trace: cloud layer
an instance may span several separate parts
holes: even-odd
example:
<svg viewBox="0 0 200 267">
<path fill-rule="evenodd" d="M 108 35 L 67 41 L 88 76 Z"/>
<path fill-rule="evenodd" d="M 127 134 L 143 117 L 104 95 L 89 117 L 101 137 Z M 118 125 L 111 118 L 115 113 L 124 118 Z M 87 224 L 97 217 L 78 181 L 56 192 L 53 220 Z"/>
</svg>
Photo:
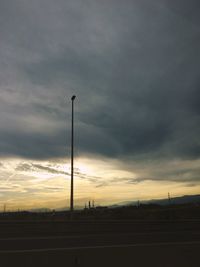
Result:
<svg viewBox="0 0 200 267">
<path fill-rule="evenodd" d="M 71 109 L 70 96 L 76 93 L 75 112 L 75 135 L 76 155 L 94 157 L 119 159 L 131 169 L 131 162 L 139 162 L 141 169 L 147 160 L 166 162 L 173 160 L 187 161 L 198 160 L 200 155 L 200 67 L 200 38 L 199 17 L 200 5 L 197 0 L 187 1 L 148 0 L 106 1 L 71 1 L 57 0 L 32 1 L 18 0 L 9 2 L 2 0 L 0 4 L 0 31 L 1 35 L 0 56 L 0 157 L 20 157 L 32 159 L 59 159 L 70 155 L 70 123 Z M 176 169 L 171 173 L 169 164 L 166 174 L 154 175 L 146 173 L 133 182 L 149 179 L 156 180 L 162 179 L 177 180 Z M 183 170 L 182 179 L 197 181 L 199 176 L 199 170 L 193 173 L 188 165 L 188 170 Z M 31 166 L 40 170 L 41 166 Z"/>
</svg>

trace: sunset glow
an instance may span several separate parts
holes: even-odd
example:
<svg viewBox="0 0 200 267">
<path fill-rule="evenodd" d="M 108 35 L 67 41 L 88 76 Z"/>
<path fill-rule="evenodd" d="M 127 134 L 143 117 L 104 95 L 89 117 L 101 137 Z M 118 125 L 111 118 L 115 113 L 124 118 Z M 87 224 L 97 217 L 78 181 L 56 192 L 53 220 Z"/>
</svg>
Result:
<svg viewBox="0 0 200 267">
<path fill-rule="evenodd" d="M 196 1 L 194 5 L 186 1 L 141 1 L 100 1 L 69 1 L 26 0 L 22 1 L 3 1 L 0 5 L 1 20 L 0 27 L 1 38 L 0 53 L 0 211 L 6 204 L 6 209 L 55 208 L 69 208 L 71 167 L 71 140 L 72 120 L 74 124 L 74 198 L 75 208 L 82 208 L 90 200 L 94 200 L 96 205 L 106 205 L 157 198 L 167 198 L 169 191 L 172 197 L 200 193 L 200 94 L 199 85 L 200 69 L 199 14 Z"/>
</svg>

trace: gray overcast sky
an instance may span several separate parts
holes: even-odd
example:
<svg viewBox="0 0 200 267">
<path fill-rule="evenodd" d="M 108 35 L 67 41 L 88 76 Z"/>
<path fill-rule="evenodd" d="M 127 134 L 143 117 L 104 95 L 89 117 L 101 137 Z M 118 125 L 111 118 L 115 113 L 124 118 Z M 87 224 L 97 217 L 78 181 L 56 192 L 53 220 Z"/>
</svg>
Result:
<svg viewBox="0 0 200 267">
<path fill-rule="evenodd" d="M 200 8 L 199 0 L 127 0 L 123 1 L 115 0 L 76 0 L 72 1 L 60 0 L 0 0 L 0 157 L 22 157 L 26 159 L 39 159 L 62 158 L 69 155 L 70 135 L 70 98 L 72 94 L 78 95 L 75 103 L 76 151 L 77 155 L 107 158 L 120 160 L 125 164 L 132 161 L 143 164 L 145 160 L 168 161 L 173 159 L 194 161 L 199 159 L 200 155 Z M 195 168 L 195 172 L 189 171 L 188 179 L 197 181 L 200 170 Z M 170 171 L 165 179 L 171 179 L 177 172 L 172 175 Z"/>
</svg>

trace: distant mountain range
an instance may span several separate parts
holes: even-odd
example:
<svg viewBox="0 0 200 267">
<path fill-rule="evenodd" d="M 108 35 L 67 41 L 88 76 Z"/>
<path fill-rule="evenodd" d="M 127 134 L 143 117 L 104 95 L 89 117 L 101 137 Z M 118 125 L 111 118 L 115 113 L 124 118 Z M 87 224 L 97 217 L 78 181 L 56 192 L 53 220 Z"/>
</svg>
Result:
<svg viewBox="0 0 200 267">
<path fill-rule="evenodd" d="M 183 195 L 185 196 L 175 197 L 170 199 L 170 203 L 173 204 L 179 204 L 196 203 L 200 203 L 200 195 Z M 151 204 L 168 205 L 169 203 L 169 199 L 152 199 L 150 200 L 145 200 L 139 201 L 141 205 L 142 204 Z M 122 206 L 133 205 L 137 205 L 138 203 L 138 201 L 127 201 L 125 202 L 121 202 L 117 204 L 110 206 L 113 207 Z"/>
<path fill-rule="evenodd" d="M 185 196 L 175 197 L 170 199 L 170 203 L 173 204 L 179 204 L 196 203 L 200 203 L 200 195 L 183 195 Z M 143 200 L 139 201 L 139 203 L 142 204 L 150 204 L 167 205 L 169 204 L 169 199 L 165 198 L 167 199 L 159 199 Z M 122 202 L 118 203 L 108 206 L 108 208 L 116 208 L 122 206 L 138 205 L 138 202 L 138 201 L 124 201 L 126 202 Z M 49 212 L 53 210 L 54 209 L 44 208 L 38 208 L 33 209 L 29 209 L 29 211 L 34 212 Z M 69 210 L 69 208 L 64 207 L 55 209 L 57 211 L 64 211 Z M 76 210 L 81 210 L 84 208 L 80 206 L 75 206 Z"/>
</svg>

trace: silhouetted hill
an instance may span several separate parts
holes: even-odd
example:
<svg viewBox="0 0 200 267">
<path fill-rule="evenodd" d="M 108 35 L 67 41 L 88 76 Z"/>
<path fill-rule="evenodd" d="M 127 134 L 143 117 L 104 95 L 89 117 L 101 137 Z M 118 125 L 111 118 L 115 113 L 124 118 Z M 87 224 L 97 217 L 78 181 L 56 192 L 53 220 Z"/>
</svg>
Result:
<svg viewBox="0 0 200 267">
<path fill-rule="evenodd" d="M 196 203 L 200 203 L 200 195 L 186 195 L 184 196 L 171 198 L 171 204 L 179 204 Z M 162 205 L 167 205 L 169 204 L 169 200 L 167 199 L 162 199 L 158 200 L 152 200 L 147 203 L 154 203 Z"/>
<path fill-rule="evenodd" d="M 173 204 L 179 204 L 196 203 L 200 203 L 200 195 L 185 195 L 183 196 L 171 198 L 170 203 Z M 156 199 L 146 200 L 140 201 L 140 204 L 154 204 L 165 205 L 169 205 L 169 199 L 167 198 L 165 199 Z M 127 201 L 125 202 L 121 202 L 117 204 L 110 206 L 113 207 L 125 206 L 132 205 L 137 205 L 138 203 L 138 201 Z"/>
<path fill-rule="evenodd" d="M 33 208 L 31 209 L 27 209 L 27 211 L 32 212 L 42 212 L 40 213 L 45 212 L 49 212 L 52 210 L 48 208 Z"/>
</svg>

